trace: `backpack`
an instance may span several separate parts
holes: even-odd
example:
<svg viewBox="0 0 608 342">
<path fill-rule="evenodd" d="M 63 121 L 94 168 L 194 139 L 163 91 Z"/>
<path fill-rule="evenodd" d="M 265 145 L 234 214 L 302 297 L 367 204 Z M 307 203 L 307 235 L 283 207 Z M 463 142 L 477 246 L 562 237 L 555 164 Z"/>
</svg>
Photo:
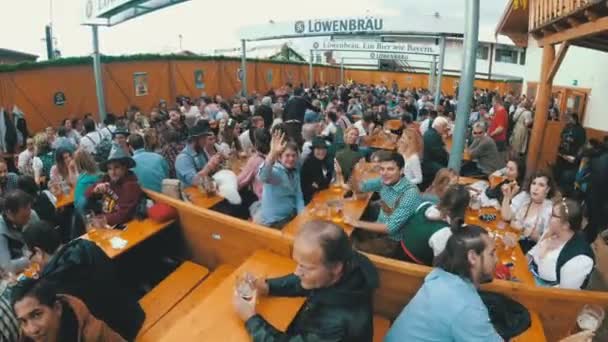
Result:
<svg viewBox="0 0 608 342">
<path fill-rule="evenodd" d="M 55 154 L 54 150 L 49 152 L 38 156 L 41 161 L 42 161 L 43 167 L 43 174 L 49 181 L 50 177 L 50 171 L 52 167 L 55 163 Z"/>
<path fill-rule="evenodd" d="M 112 140 L 103 135 L 99 131 L 98 133 L 100 137 L 100 142 L 95 145 L 95 151 L 93 155 L 96 162 L 101 163 L 105 161 L 109 156 L 110 152 L 112 148 Z M 95 143 L 91 138 L 87 136 L 91 142 Z"/>
</svg>

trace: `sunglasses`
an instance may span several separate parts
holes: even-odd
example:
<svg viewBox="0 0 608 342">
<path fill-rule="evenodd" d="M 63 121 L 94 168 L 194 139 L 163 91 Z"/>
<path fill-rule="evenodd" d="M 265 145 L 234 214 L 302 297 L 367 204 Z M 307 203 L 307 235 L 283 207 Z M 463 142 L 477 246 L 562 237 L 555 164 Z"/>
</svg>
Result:
<svg viewBox="0 0 608 342">
<path fill-rule="evenodd" d="M 479 135 L 483 134 L 483 132 L 479 132 L 473 131 L 472 134 L 475 135 Z"/>
</svg>

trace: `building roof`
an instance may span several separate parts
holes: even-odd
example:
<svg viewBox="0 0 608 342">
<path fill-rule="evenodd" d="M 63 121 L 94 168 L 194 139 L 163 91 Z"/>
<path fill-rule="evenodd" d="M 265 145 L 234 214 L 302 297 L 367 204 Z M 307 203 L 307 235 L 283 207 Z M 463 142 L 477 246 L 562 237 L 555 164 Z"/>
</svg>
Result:
<svg viewBox="0 0 608 342">
<path fill-rule="evenodd" d="M 518 46 L 523 47 L 527 46 L 528 40 L 528 33 L 529 15 L 528 8 L 520 5 L 517 9 L 514 7 L 513 0 L 509 0 L 495 30 L 495 36 L 503 35 L 508 37 Z"/>
<path fill-rule="evenodd" d="M 9 49 L 0 48 L 0 56 L 17 57 L 24 59 L 27 59 L 36 60 L 39 56 L 27 53 Z"/>
</svg>

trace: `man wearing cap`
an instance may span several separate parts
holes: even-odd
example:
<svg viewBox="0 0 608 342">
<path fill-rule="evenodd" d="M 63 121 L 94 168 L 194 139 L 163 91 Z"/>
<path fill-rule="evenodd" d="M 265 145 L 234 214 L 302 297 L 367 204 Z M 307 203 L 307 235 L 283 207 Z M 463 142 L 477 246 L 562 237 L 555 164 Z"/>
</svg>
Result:
<svg viewBox="0 0 608 342">
<path fill-rule="evenodd" d="M 131 152 L 127 141 L 129 134 L 129 130 L 125 127 L 117 127 L 115 131 L 114 131 L 112 135 L 114 144 L 112 145 L 111 154 L 118 148 L 122 149 L 122 151 L 125 154 L 130 156 Z"/>
<path fill-rule="evenodd" d="M 108 224 L 112 226 L 130 221 L 135 215 L 137 206 L 142 196 L 142 191 L 135 175 L 130 169 L 135 167 L 135 161 L 120 147 L 114 146 L 107 160 L 100 164 L 101 171 L 108 172 L 96 183 L 86 190 L 85 195 L 89 202 L 88 206 L 91 207 L 90 202 L 97 200 L 101 202 L 101 210 L 105 216 Z"/>
<path fill-rule="evenodd" d="M 216 138 L 206 121 L 200 121 L 190 129 L 187 145 L 177 157 L 175 162 L 176 176 L 185 186 L 191 186 L 199 183 L 203 177 L 210 176 L 217 170 L 222 161 L 221 155 L 216 152 L 215 147 Z"/>
</svg>

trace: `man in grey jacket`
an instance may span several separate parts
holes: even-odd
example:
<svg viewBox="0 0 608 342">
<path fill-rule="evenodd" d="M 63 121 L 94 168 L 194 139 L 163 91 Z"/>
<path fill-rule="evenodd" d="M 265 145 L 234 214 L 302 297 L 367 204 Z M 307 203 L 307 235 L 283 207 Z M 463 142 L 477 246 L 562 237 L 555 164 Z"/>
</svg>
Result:
<svg viewBox="0 0 608 342">
<path fill-rule="evenodd" d="M 29 195 L 21 190 L 15 190 L 4 196 L 4 206 L 0 220 L 0 267 L 6 271 L 16 274 L 24 270 L 29 264 L 29 259 L 27 256 L 27 248 L 25 245 L 22 234 L 23 227 L 30 223 L 39 221 L 37 214 L 31 208 L 33 200 Z"/>
<path fill-rule="evenodd" d="M 504 167 L 505 163 L 498 151 L 496 144 L 492 138 L 487 135 L 485 125 L 481 122 L 476 122 L 473 126 L 472 132 L 473 138 L 473 143 L 467 148 L 472 160 L 464 164 L 461 170 L 461 175 L 466 176 L 489 175 L 501 168 Z"/>
</svg>

